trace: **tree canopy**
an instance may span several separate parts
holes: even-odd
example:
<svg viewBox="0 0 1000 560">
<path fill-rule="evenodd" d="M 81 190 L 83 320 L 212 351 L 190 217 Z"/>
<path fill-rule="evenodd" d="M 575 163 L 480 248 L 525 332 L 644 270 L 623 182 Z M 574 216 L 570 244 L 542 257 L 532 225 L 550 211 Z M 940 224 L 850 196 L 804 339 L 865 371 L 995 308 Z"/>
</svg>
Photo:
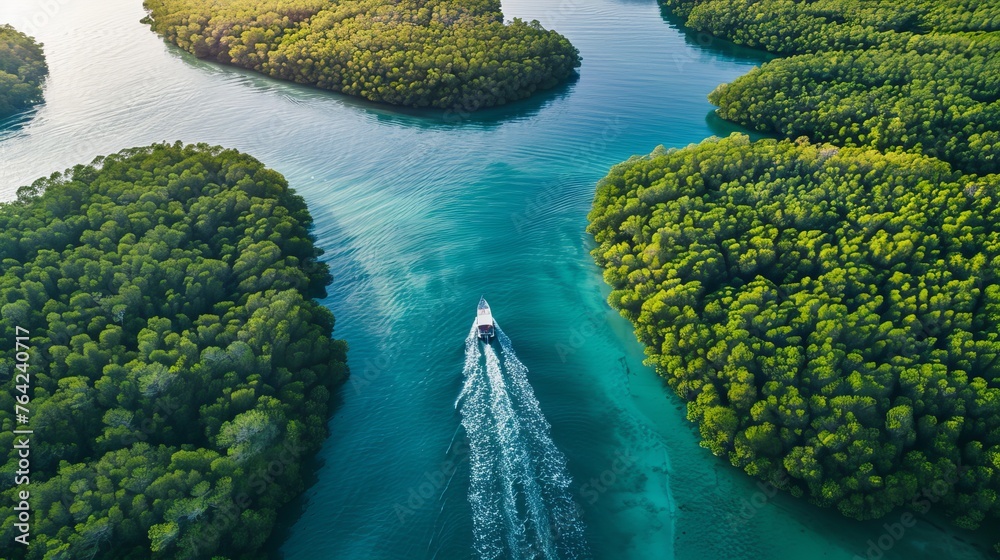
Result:
<svg viewBox="0 0 1000 560">
<path fill-rule="evenodd" d="M 905 4 L 883 0 L 659 0 L 695 29 L 782 56 L 715 90 L 709 97 L 723 118 L 790 139 L 752 142 L 742 135 L 635 158 L 616 166 L 598 186 L 588 230 L 600 245 L 592 252 L 613 289 L 608 301 L 633 323 L 650 362 L 688 404 L 688 418 L 699 425 L 703 446 L 753 475 L 857 519 L 877 518 L 902 505 L 925 513 L 931 504 L 921 492 L 943 493 L 943 511 L 960 527 L 973 528 L 1000 515 L 1000 294 L 1000 213 L 997 187 L 1000 168 L 1000 3 L 959 0 L 917 0 Z"/>
<path fill-rule="evenodd" d="M 684 19 L 689 27 L 744 45 L 782 55 L 855 50 L 884 46 L 903 49 L 914 36 L 926 34 L 984 32 L 1000 31 L 1000 3 L 990 0 L 979 2 L 964 0 L 913 0 L 904 3 L 889 0 L 658 0 L 665 6 Z"/>
<path fill-rule="evenodd" d="M 17 200 L 0 206 L 0 331 L 7 343 L 0 350 L 0 441 L 2 445 L 0 538 L 13 543 L 17 458 L 13 445 L 15 398 L 19 394 L 14 342 L 19 327 L 30 332 L 29 378 L 31 443 L 31 544 L 4 546 L 6 558 L 255 558 L 274 525 L 277 509 L 303 489 L 303 462 L 316 451 L 325 437 L 331 390 L 346 374 L 344 342 L 330 339 L 335 318 L 312 298 L 323 295 L 331 277 L 309 232 L 312 222 L 303 200 L 290 189 L 283 177 L 247 155 L 221 148 L 177 143 L 130 149 L 37 181 L 19 190 Z"/>
<path fill-rule="evenodd" d="M 957 525 L 971 528 L 1000 513 L 1000 289 L 1000 198 L 996 177 L 980 178 L 959 174 L 940 161 L 922 156 L 785 140 L 752 142 L 735 134 L 681 150 L 659 150 L 616 166 L 599 185 L 589 228 L 599 245 L 593 252 L 613 290 L 608 301 L 632 322 L 650 360 L 688 404 L 688 418 L 699 424 L 704 446 L 753 475 L 773 480 L 792 491 L 858 519 L 878 517 L 903 504 L 919 509 L 918 492 L 942 481 L 952 481 L 942 503 Z"/>
<path fill-rule="evenodd" d="M 537 21 L 528 23 L 518 19 L 505 23 L 497 0 L 283 0 L 262 4 L 248 0 L 144 0 L 152 29 L 174 44 L 201 57 L 258 71 L 273 77 L 308 84 L 388 104 L 470 111 L 527 97 L 537 91 L 553 87 L 570 78 L 580 64 L 578 52 L 561 34 L 543 29 Z"/>
<path fill-rule="evenodd" d="M 742 0 L 660 0 L 686 18 L 687 25 L 741 44 L 793 57 L 772 61 L 729 84 L 721 85 L 709 99 L 719 106 L 718 114 L 741 125 L 794 138 L 803 135 L 844 146 L 874 146 L 884 151 L 900 149 L 934 156 L 968 172 L 1000 173 L 1000 2 L 969 2 L 965 0 L 920 0 L 904 3 L 881 0 L 763 0 L 755 3 Z"/>
<path fill-rule="evenodd" d="M 30 37 L 16 30 L 11 25 L 0 25 L 0 119 L 21 111 L 41 102 L 43 94 L 41 85 L 48 71 L 41 45 Z"/>
</svg>

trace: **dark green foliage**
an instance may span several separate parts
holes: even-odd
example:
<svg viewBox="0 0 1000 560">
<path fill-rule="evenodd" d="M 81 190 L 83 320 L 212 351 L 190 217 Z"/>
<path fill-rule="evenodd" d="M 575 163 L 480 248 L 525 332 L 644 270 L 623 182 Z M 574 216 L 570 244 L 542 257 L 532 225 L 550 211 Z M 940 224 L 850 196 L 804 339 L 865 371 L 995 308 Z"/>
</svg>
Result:
<svg viewBox="0 0 1000 560">
<path fill-rule="evenodd" d="M 952 172 L 946 163 L 916 155 L 769 140 L 752 143 L 743 135 L 675 151 L 661 151 L 617 165 L 599 186 L 589 228 L 599 244 L 593 253 L 613 289 L 609 302 L 632 321 L 652 363 L 688 405 L 688 418 L 700 425 L 704 446 L 753 475 L 786 483 L 787 489 L 856 518 L 876 518 L 903 504 L 923 511 L 925 504 L 913 498 L 919 490 L 948 485 L 942 508 L 961 526 L 972 527 L 1000 513 L 1000 288 L 1000 194 L 995 176 L 981 179 Z"/>
<path fill-rule="evenodd" d="M 42 82 L 48 71 L 41 45 L 29 36 L 17 31 L 9 25 L 0 25 L 0 118 L 4 118 L 42 102 Z"/>
<path fill-rule="evenodd" d="M 499 2 L 492 0 L 408 0 L 401 2 L 385 0 L 284 0 L 268 3 L 266 12 L 259 3 L 246 0 L 218 0 L 208 3 L 197 0 L 145 0 L 153 29 L 171 42 L 200 57 L 251 69 L 271 76 L 395 105 L 469 111 L 524 98 L 539 90 L 551 88 L 571 77 L 580 63 L 577 50 L 560 34 L 542 29 L 538 22 L 527 23 L 519 20 L 504 24 Z"/>
<path fill-rule="evenodd" d="M 972 2 L 965 0 L 921 0 L 906 3 L 884 0 L 822 0 L 818 1 L 770 0 L 750 2 L 743 0 L 661 0 L 684 16 L 688 26 L 749 46 L 784 55 L 803 55 L 771 62 L 719 89 L 710 97 L 721 116 L 745 126 L 792 137 L 806 135 L 817 141 L 828 141 L 845 146 L 872 146 L 884 150 L 900 149 L 935 156 L 965 171 L 984 173 L 1000 172 L 1000 32 L 1000 1 Z"/>
<path fill-rule="evenodd" d="M 276 520 L 276 510 L 303 489 L 302 461 L 315 453 L 325 436 L 331 389 L 346 375 L 344 343 L 331 339 L 333 314 L 310 298 L 321 295 L 331 278 L 309 233 L 311 220 L 305 205 L 279 174 L 235 150 L 177 144 L 127 150 L 20 189 L 17 201 L 0 206 L 0 331 L 5 342 L 0 349 L 0 441 L 3 455 L 0 539 L 13 543 L 14 399 L 13 345 L 16 325 L 30 330 L 32 404 L 31 504 L 34 511 L 30 547 L 4 546 L 7 558 L 209 558 L 215 555 L 254 559 Z"/>
</svg>

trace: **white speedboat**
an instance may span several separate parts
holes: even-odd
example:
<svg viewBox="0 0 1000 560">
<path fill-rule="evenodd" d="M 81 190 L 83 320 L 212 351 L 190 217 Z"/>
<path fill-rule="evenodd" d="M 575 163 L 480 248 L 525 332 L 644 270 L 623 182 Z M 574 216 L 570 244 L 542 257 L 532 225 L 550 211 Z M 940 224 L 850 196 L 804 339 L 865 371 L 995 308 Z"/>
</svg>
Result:
<svg viewBox="0 0 1000 560">
<path fill-rule="evenodd" d="M 477 310 L 477 314 L 475 324 L 477 336 L 488 343 L 495 335 L 495 323 L 493 319 L 490 307 L 484 298 L 481 298 Z"/>
</svg>

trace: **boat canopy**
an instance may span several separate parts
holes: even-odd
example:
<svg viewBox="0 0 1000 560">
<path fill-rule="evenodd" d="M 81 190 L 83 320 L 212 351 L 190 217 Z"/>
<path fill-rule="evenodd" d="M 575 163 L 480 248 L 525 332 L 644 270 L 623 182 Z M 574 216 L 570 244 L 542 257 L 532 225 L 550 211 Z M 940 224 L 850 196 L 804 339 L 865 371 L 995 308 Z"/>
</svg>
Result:
<svg viewBox="0 0 1000 560">
<path fill-rule="evenodd" d="M 486 303 L 485 299 L 481 299 L 477 311 L 477 324 L 480 328 L 487 327 L 492 327 L 494 323 L 489 305 Z"/>
<path fill-rule="evenodd" d="M 475 323 L 475 327 L 480 338 L 488 342 L 490 338 L 495 335 L 495 325 L 490 308 L 484 297 L 482 297 L 477 307 L 477 313 Z"/>
</svg>

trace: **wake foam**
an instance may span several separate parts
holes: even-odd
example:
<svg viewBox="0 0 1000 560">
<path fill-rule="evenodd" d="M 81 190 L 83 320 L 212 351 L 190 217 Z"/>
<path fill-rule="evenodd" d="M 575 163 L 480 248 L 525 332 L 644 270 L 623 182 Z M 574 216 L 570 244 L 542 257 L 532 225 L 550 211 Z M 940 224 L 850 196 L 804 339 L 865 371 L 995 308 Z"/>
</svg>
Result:
<svg viewBox="0 0 1000 560">
<path fill-rule="evenodd" d="M 527 378 L 527 369 L 516 356 L 509 338 L 496 326 L 499 353 L 490 345 L 480 345 L 474 326 L 466 340 L 463 388 L 456 402 L 470 445 L 471 476 L 469 497 L 473 515 L 475 549 L 481 559 L 546 560 L 569 560 L 589 558 L 582 523 L 570 491 L 571 479 L 567 471 L 565 458 L 550 439 L 550 426 L 542 414 Z"/>
</svg>

